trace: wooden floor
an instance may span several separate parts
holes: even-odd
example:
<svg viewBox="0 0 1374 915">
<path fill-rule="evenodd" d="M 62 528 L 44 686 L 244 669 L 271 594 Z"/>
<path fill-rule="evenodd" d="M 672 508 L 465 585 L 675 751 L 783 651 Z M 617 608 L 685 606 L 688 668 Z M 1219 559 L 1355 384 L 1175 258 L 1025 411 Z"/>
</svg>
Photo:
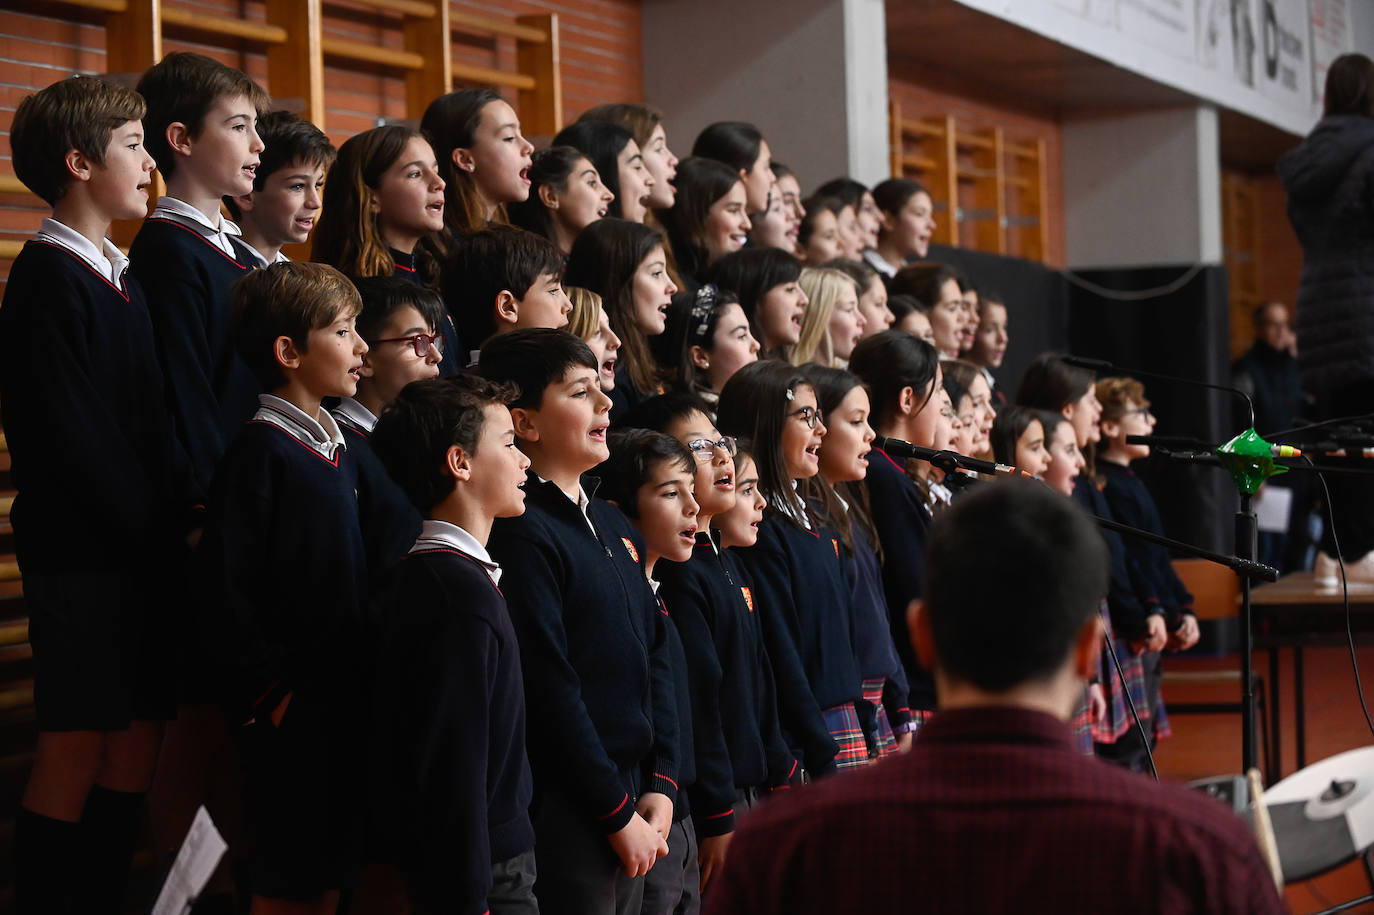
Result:
<svg viewBox="0 0 1374 915">
<path fill-rule="evenodd" d="M 1307 648 L 1304 653 L 1308 765 L 1345 750 L 1374 744 L 1374 739 L 1361 714 L 1348 648 L 1342 647 Z M 1163 741 L 1155 753 L 1161 779 L 1184 781 L 1209 776 L 1237 773 L 1241 770 L 1241 727 L 1238 715 L 1171 715 L 1174 736 Z M 1287 889 L 1285 898 L 1295 915 L 1317 912 L 1372 892 L 1360 862 L 1354 862 L 1335 871 Z M 1291 650 L 1281 652 L 1281 731 L 1283 746 L 1281 770 L 1286 776 L 1295 770 L 1296 755 Z M 1238 689 L 1191 685 L 1176 687 L 1168 685 L 1165 692 L 1166 707 L 1170 701 L 1223 702 L 1234 698 Z M 1356 652 L 1366 701 L 1374 711 L 1374 648 L 1367 636 Z M 1200 670 L 1237 666 L 1236 661 L 1166 658 L 1165 670 Z M 1266 679 L 1265 688 L 1270 691 L 1267 653 L 1255 652 L 1255 669 Z M 1346 910 L 1357 915 L 1374 915 L 1374 903 Z"/>
</svg>

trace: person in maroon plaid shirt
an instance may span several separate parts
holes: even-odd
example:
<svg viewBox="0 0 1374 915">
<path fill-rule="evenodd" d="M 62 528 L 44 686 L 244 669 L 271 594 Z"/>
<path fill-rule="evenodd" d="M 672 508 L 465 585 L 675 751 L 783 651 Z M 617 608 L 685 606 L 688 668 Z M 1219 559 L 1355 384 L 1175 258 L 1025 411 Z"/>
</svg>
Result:
<svg viewBox="0 0 1374 915">
<path fill-rule="evenodd" d="M 980 486 L 937 519 L 930 539 L 924 604 L 913 603 L 910 626 L 921 663 L 934 671 L 940 710 L 917 735 L 911 752 L 762 804 L 738 828 L 725 866 L 707 900 L 707 913 L 872 913 L 897 904 L 908 910 L 947 913 L 1045 912 L 1182 913 L 1276 913 L 1286 911 L 1248 827 L 1225 808 L 1181 787 L 1165 785 L 1077 753 L 1066 723 L 1096 662 L 1103 634 L 1096 607 L 1106 585 L 1106 546 L 1091 520 L 1075 505 L 1035 482 L 1007 481 Z M 987 574 L 989 556 L 996 558 L 998 574 Z"/>
</svg>

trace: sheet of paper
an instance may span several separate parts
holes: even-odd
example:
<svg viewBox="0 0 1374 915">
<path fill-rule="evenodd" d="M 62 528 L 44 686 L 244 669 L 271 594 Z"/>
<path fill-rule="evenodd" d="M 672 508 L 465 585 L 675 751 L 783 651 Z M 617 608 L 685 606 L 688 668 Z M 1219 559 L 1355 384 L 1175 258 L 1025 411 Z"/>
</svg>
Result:
<svg viewBox="0 0 1374 915">
<path fill-rule="evenodd" d="M 152 915 L 185 915 L 212 875 L 227 848 L 226 844 L 203 805 L 198 810 L 187 836 L 180 849 L 152 911 Z"/>
<path fill-rule="evenodd" d="M 1286 487 L 1266 485 L 1261 488 L 1254 498 L 1253 506 L 1256 513 L 1258 528 L 1261 532 L 1276 533 L 1287 533 L 1292 504 L 1293 491 Z"/>
</svg>

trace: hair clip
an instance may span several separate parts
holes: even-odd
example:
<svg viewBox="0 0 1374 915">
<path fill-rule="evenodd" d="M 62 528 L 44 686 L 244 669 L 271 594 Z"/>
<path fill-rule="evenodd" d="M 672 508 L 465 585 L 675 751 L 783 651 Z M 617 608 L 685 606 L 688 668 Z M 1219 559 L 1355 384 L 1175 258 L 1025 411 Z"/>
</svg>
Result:
<svg viewBox="0 0 1374 915">
<path fill-rule="evenodd" d="M 789 402 L 794 401 L 795 397 L 794 389 L 788 388 L 785 392 L 785 397 Z"/>
<path fill-rule="evenodd" d="M 691 319 L 693 323 L 691 336 L 694 341 L 702 340 L 706 337 L 718 297 L 718 287 L 709 283 L 700 287 L 695 294 L 691 312 Z"/>
</svg>

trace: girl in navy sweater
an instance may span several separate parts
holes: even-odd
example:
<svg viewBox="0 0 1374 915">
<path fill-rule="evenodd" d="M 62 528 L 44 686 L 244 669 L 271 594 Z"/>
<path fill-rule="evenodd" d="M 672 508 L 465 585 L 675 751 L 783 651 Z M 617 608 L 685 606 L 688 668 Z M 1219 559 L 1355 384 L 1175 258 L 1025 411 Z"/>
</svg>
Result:
<svg viewBox="0 0 1374 915">
<path fill-rule="evenodd" d="M 819 469 L 819 448 L 826 431 L 812 386 L 791 366 L 767 360 L 743 367 L 724 385 L 719 404 L 718 426 L 723 433 L 751 440 L 756 455 L 761 491 L 770 503 L 755 546 L 739 551 L 756 584 L 756 605 L 762 616 L 764 635 L 778 687 L 780 717 L 791 748 L 813 774 L 863 764 L 869 755 L 855 704 L 862 699 L 859 666 L 853 650 L 854 626 L 850 596 L 844 584 L 838 534 L 821 526 L 794 487 L 795 482 L 815 476 Z"/>
</svg>

